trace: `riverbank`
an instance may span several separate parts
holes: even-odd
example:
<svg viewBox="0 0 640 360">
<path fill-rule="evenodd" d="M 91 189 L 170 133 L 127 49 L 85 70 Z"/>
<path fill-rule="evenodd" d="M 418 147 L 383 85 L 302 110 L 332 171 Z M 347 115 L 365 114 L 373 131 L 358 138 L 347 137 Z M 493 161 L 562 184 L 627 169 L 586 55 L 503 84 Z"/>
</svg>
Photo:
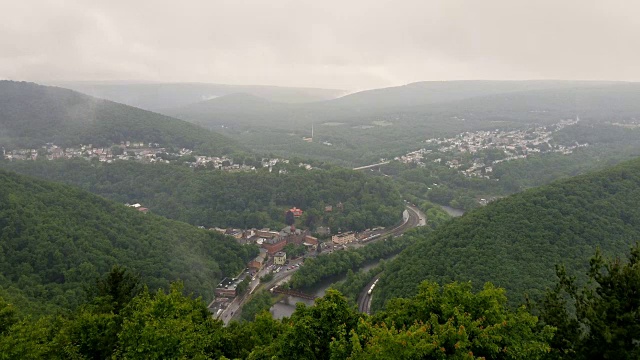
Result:
<svg viewBox="0 0 640 360">
<path fill-rule="evenodd" d="M 464 210 L 456 209 L 449 206 L 448 206 L 437 204 L 439 206 L 444 210 L 450 215 L 454 217 L 458 217 L 462 216 L 465 212 Z"/>
</svg>

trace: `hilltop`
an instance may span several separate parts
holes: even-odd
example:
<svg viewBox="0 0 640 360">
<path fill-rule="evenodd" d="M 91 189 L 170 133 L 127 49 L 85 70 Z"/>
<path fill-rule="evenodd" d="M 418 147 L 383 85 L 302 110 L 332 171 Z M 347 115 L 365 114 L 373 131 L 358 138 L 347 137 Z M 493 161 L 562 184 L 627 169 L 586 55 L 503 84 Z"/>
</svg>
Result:
<svg viewBox="0 0 640 360">
<path fill-rule="evenodd" d="M 125 266 L 141 276 L 151 289 L 167 288 L 170 281 L 182 280 L 187 290 L 210 300 L 217 282 L 224 276 L 237 274 L 258 250 L 239 245 L 235 240 L 210 231 L 201 230 L 190 225 L 151 214 L 145 214 L 123 205 L 66 185 L 52 183 L 0 170 L 0 258 L 0 297 L 30 308 L 30 312 L 39 313 L 72 308 L 85 301 L 84 288 L 115 265 Z"/>
<path fill-rule="evenodd" d="M 535 298 L 553 284 L 555 264 L 565 264 L 575 275 L 585 273 L 588 260 L 599 247 L 606 256 L 622 256 L 640 237 L 640 212 L 637 205 L 640 200 L 640 158 L 605 170 L 560 181 L 510 196 L 468 213 L 442 226 L 402 252 L 388 267 L 379 283 L 373 305 L 379 308 L 390 298 L 410 296 L 415 293 L 417 285 L 425 279 L 442 283 L 471 280 L 476 289 L 489 281 L 508 290 L 514 302 L 521 301 L 525 292 Z"/>
<path fill-rule="evenodd" d="M 219 125 L 227 126 L 248 125 L 270 125 L 264 122 L 283 113 L 296 109 L 301 105 L 283 103 L 271 101 L 261 97 L 247 93 L 235 93 L 171 109 L 161 110 L 166 114 L 177 118 L 186 119 L 194 123 L 203 125 L 211 128 L 215 128 Z"/>
<path fill-rule="evenodd" d="M 225 128 L 220 131 L 257 151 L 282 155 L 294 151 L 303 156 L 346 165 L 364 165 L 383 157 L 395 156 L 422 148 L 426 139 L 453 135 L 467 131 L 526 128 L 535 125 L 546 125 L 579 115 L 585 122 L 600 123 L 611 121 L 634 121 L 640 112 L 640 83 L 580 81 L 452 81 L 448 82 L 423 82 L 394 87 L 363 91 L 338 98 L 319 102 L 291 104 L 245 97 L 240 103 L 237 97 L 224 97 L 164 110 L 164 113 L 214 129 Z M 305 143 L 301 138 L 311 136 L 312 123 L 314 127 L 314 143 Z"/>
<path fill-rule="evenodd" d="M 117 82 L 65 81 L 51 84 L 71 89 L 93 96 L 145 109 L 155 111 L 183 106 L 224 96 L 239 93 L 248 94 L 274 102 L 289 103 L 302 103 L 328 100 L 342 96 L 345 92 L 344 90 L 312 88 L 288 87 L 256 85 L 236 85 L 201 83 L 151 83 Z"/>
<path fill-rule="evenodd" d="M 364 173 L 335 167 L 307 170 L 296 165 L 276 164 L 272 169 L 262 168 L 254 172 L 228 172 L 200 168 L 195 170 L 185 166 L 169 164 L 144 164 L 128 161 L 118 161 L 111 164 L 94 164 L 82 159 L 73 160 L 0 162 L 1 166 L 24 174 L 67 183 L 122 203 L 140 203 L 157 214 L 196 225 L 245 228 L 279 228 L 284 226 L 284 211 L 292 206 L 304 209 L 305 213 L 299 221 L 306 227 L 329 226 L 335 230 L 339 228 L 359 231 L 372 227 L 394 225 L 401 217 L 403 206 L 400 195 L 389 179 L 367 177 Z M 325 206 L 343 203 L 343 211 L 325 212 Z"/>
<path fill-rule="evenodd" d="M 37 148 L 47 143 L 54 143 L 61 146 L 76 146 L 80 144 L 92 144 L 100 146 L 109 146 L 126 141 L 153 142 L 165 147 L 172 147 L 196 149 L 203 153 L 215 155 L 229 153 L 239 148 L 236 142 L 220 134 L 208 131 L 190 123 L 163 115 L 105 100 L 98 99 L 67 89 L 44 86 L 26 82 L 0 81 L 0 144 L 6 148 L 25 147 Z"/>
</svg>

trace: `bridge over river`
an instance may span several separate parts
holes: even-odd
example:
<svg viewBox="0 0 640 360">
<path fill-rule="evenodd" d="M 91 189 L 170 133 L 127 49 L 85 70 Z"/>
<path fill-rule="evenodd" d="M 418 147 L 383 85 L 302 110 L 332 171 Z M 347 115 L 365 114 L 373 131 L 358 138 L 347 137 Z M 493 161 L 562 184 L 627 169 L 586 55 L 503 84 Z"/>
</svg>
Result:
<svg viewBox="0 0 640 360">
<path fill-rule="evenodd" d="M 390 161 L 386 161 L 378 163 L 359 167 L 353 168 L 353 170 L 362 170 L 374 168 L 382 166 L 390 163 Z"/>
<path fill-rule="evenodd" d="M 288 289 L 284 289 L 279 287 L 275 287 L 271 289 L 271 292 L 279 294 L 283 294 L 291 296 L 309 300 L 314 300 L 317 296 L 312 295 L 308 294 L 298 291 Z"/>
</svg>

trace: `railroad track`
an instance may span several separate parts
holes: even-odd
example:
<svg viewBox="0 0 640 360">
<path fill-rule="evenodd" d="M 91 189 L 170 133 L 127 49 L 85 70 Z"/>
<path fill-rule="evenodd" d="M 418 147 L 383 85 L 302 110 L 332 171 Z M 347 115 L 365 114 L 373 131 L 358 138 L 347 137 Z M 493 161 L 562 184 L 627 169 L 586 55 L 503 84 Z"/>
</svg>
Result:
<svg viewBox="0 0 640 360">
<path fill-rule="evenodd" d="M 409 218 L 402 224 L 381 236 L 381 238 L 389 236 L 398 236 L 410 229 L 419 225 L 424 214 L 420 213 L 419 210 L 411 206 L 407 205 L 407 210 L 409 213 Z M 376 292 L 368 293 L 368 292 L 372 285 L 380 278 L 380 273 L 370 281 L 360 294 L 357 301 L 359 311 L 365 313 L 369 314 L 371 305 L 372 295 Z"/>
</svg>

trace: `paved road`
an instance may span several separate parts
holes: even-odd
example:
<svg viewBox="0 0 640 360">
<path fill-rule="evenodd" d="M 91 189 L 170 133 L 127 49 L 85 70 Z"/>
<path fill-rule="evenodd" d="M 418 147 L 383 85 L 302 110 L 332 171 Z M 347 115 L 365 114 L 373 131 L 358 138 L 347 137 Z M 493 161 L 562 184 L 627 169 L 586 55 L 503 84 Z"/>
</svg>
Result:
<svg viewBox="0 0 640 360">
<path fill-rule="evenodd" d="M 274 274 L 274 279 L 261 285 L 259 278 L 265 275 L 269 272 L 268 267 L 266 267 L 257 274 L 250 284 L 249 289 L 242 297 L 236 297 L 226 309 L 221 314 L 220 318 L 226 326 L 233 319 L 238 319 L 239 311 L 247 300 L 249 299 L 251 294 L 260 286 L 266 289 L 268 289 L 277 284 L 288 281 L 292 274 L 300 268 L 296 267 L 290 270 L 287 270 L 288 267 L 302 262 L 302 258 L 298 258 L 290 261 L 290 264 L 280 270 L 280 272 Z"/>
<path fill-rule="evenodd" d="M 391 236 L 399 236 L 411 228 L 419 226 L 424 226 L 426 217 L 417 207 L 407 204 L 406 209 L 408 217 L 399 225 L 382 233 L 380 237 L 367 243 L 369 243 Z M 260 285 L 259 278 L 268 272 L 265 267 L 250 284 L 249 289 L 242 297 L 235 298 L 227 308 L 221 313 L 220 318 L 226 325 L 238 315 L 238 311 L 249 298 L 251 293 Z M 279 273 L 274 274 L 274 279 L 268 283 L 264 284 L 264 288 L 268 289 L 276 284 L 286 282 L 300 267 L 295 267 L 290 270 L 285 270 L 291 265 L 299 263 L 303 260 L 301 258 L 291 262 L 288 266 L 283 268 Z M 371 285 L 364 290 L 365 295 Z"/>
</svg>

